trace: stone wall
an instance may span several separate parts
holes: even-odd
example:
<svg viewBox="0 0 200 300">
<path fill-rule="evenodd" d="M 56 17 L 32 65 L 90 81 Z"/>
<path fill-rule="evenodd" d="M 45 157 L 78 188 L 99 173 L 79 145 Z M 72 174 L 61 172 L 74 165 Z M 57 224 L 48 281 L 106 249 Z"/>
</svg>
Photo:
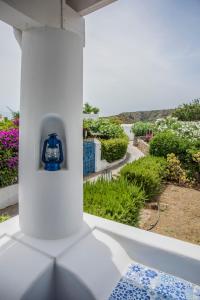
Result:
<svg viewBox="0 0 200 300">
<path fill-rule="evenodd" d="M 140 138 L 138 138 L 137 141 L 137 145 L 138 149 L 142 151 L 145 155 L 149 154 L 149 144 L 145 142 L 145 141 Z"/>
</svg>

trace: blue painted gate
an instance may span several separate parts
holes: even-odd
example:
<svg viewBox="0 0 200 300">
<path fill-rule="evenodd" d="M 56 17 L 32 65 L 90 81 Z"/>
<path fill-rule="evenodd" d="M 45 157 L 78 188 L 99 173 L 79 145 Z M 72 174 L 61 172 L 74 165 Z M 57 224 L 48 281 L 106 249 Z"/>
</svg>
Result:
<svg viewBox="0 0 200 300">
<path fill-rule="evenodd" d="M 92 141 L 84 141 L 83 144 L 83 176 L 88 176 L 90 174 L 95 172 L 95 143 Z"/>
</svg>

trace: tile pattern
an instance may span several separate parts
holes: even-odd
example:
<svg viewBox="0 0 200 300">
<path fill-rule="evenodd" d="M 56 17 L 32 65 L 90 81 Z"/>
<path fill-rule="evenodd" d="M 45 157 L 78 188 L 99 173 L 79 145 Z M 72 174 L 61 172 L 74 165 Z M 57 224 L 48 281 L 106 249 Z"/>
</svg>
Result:
<svg viewBox="0 0 200 300">
<path fill-rule="evenodd" d="M 191 283 L 179 278 L 145 266 L 137 263 L 129 265 L 128 270 L 124 276 L 120 280 L 108 300 L 200 300 L 200 286 L 196 286 Z"/>
</svg>

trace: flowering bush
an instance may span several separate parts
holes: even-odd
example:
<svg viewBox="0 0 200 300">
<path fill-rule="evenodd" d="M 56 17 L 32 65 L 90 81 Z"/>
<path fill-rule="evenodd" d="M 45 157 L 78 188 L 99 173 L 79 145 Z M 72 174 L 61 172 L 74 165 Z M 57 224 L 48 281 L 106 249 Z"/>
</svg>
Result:
<svg viewBox="0 0 200 300">
<path fill-rule="evenodd" d="M 15 118 L 12 122 L 13 122 L 14 126 L 19 127 L 19 118 Z"/>
<path fill-rule="evenodd" d="M 192 158 L 194 162 L 196 162 L 200 167 L 200 151 L 196 151 L 196 152 L 192 154 Z"/>
<path fill-rule="evenodd" d="M 5 187 L 5 186 L 13 184 L 17 182 L 18 164 L 18 155 L 19 133 L 19 129 L 17 128 L 11 128 L 7 130 L 1 130 L 0 133 L 0 187 Z"/>
<path fill-rule="evenodd" d="M 102 138 L 103 139 L 120 138 L 125 136 L 125 134 L 123 128 L 118 124 L 115 123 L 117 122 L 112 122 L 111 120 L 107 119 L 100 119 L 96 120 L 84 120 L 84 128 L 87 128 L 90 133 L 90 135 L 94 136 L 98 136 Z"/>
<path fill-rule="evenodd" d="M 154 132 L 150 131 L 145 135 L 145 142 L 149 143 L 152 139 L 153 137 L 153 133 Z"/>
<path fill-rule="evenodd" d="M 193 141 L 200 139 L 200 122 L 193 122 L 187 121 L 189 122 L 178 121 L 178 119 L 174 117 L 166 117 L 168 118 L 159 119 L 155 122 L 154 133 L 166 131 L 170 131 L 177 134 L 180 137 L 186 138 Z"/>
<path fill-rule="evenodd" d="M 194 179 L 198 182 L 200 182 L 200 147 L 194 147 L 190 149 L 188 149 L 184 165 L 187 170 L 188 175 L 189 177 Z"/>
<path fill-rule="evenodd" d="M 188 178 L 193 181 L 194 180 L 198 182 L 200 181 L 200 165 L 198 161 L 200 154 L 200 141 L 195 139 L 189 139 L 186 137 L 178 135 L 176 131 L 171 130 L 165 131 L 157 133 L 151 141 L 150 144 L 150 154 L 156 156 L 162 156 L 167 158 L 169 156 L 170 161 L 176 160 L 175 167 L 175 172 L 178 172 L 177 159 L 182 165 L 186 171 Z M 180 183 L 179 181 L 184 182 L 181 178 L 175 178 L 174 174 L 170 173 L 173 180 Z M 173 152 L 173 160 L 171 156 Z"/>
<path fill-rule="evenodd" d="M 103 119 L 94 120 L 88 119 L 90 120 L 84 120 L 83 125 L 84 129 L 84 133 L 86 129 L 87 130 L 87 134 L 94 137 L 94 136 L 98 137 L 101 143 L 101 157 L 111 163 L 112 162 L 117 160 L 123 158 L 126 153 L 128 144 L 128 138 L 125 133 L 123 128 L 113 119 L 107 119 L 101 118 Z"/>
<path fill-rule="evenodd" d="M 186 171 L 182 168 L 180 160 L 176 157 L 174 153 L 172 153 L 167 155 L 167 179 L 169 180 L 177 183 L 183 185 L 189 184 L 189 180 L 187 177 Z"/>
</svg>

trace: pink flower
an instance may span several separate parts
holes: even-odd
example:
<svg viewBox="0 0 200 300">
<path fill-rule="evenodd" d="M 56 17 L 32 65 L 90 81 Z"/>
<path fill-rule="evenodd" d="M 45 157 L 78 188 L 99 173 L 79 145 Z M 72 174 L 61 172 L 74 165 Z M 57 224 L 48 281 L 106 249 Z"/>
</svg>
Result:
<svg viewBox="0 0 200 300">
<path fill-rule="evenodd" d="M 6 131 L 4 130 L 0 131 L 0 147 L 3 151 L 4 150 L 10 149 L 16 152 L 18 152 L 19 140 L 19 129 L 17 128 L 12 128 Z"/>
<path fill-rule="evenodd" d="M 7 166 L 12 169 L 14 169 L 18 167 L 18 156 L 14 156 L 16 157 L 12 157 L 7 160 Z"/>
<path fill-rule="evenodd" d="M 18 127 L 19 127 L 19 118 L 17 118 L 13 120 L 13 124 Z"/>
</svg>

